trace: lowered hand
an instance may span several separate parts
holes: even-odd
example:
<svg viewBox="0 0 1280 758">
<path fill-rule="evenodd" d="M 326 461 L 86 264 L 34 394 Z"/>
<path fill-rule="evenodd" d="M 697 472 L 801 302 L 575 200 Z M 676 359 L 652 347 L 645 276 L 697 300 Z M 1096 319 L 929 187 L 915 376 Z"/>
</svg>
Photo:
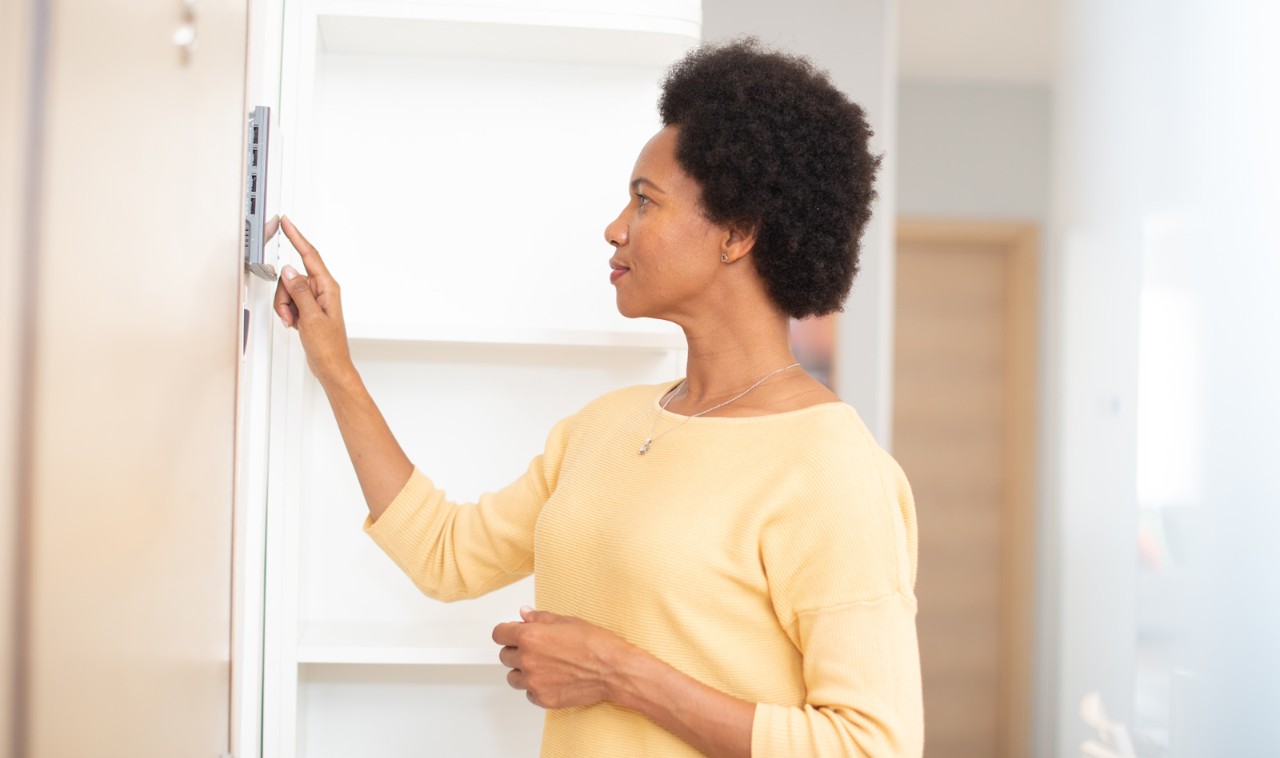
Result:
<svg viewBox="0 0 1280 758">
<path fill-rule="evenodd" d="M 521 608 L 522 621 L 498 624 L 493 631 L 493 640 L 503 646 L 499 656 L 502 663 L 510 669 L 506 679 L 513 688 L 526 691 L 529 700 L 542 708 L 560 708 L 591 705 L 612 698 L 612 682 L 619 662 L 632 646 L 612 632 L 581 619 L 525 608 Z"/>
</svg>

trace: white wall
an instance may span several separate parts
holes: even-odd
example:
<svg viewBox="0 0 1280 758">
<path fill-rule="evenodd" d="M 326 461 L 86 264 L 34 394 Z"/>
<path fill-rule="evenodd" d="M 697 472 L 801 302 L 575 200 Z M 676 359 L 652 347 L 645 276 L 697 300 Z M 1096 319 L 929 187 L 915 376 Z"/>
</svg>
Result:
<svg viewBox="0 0 1280 758">
<path fill-rule="evenodd" d="M 1280 258 L 1274 227 L 1280 157 L 1275 135 L 1280 132 L 1280 63 L 1271 41 L 1280 25 L 1276 4 L 1259 0 L 1190 0 L 1180 3 L 1081 0 L 1064 5 L 1062 65 L 1056 110 L 1054 250 L 1060 327 L 1055 337 L 1056 419 L 1059 443 L 1054 457 L 1060 590 L 1057 756 L 1075 756 L 1086 733 L 1077 712 L 1081 695 L 1099 689 L 1110 711 L 1126 722 L 1133 718 L 1138 457 L 1147 444 L 1139 435 L 1137 405 L 1155 399 L 1139 393 L 1140 304 L 1157 286 L 1176 292 L 1196 315 L 1181 344 L 1194 380 L 1191 402 L 1159 409 L 1165 416 L 1191 418 L 1190 465 L 1198 471 L 1188 495 L 1200 523 L 1191 576 L 1204 581 L 1186 635 L 1201 642 L 1201 655 L 1187 662 L 1198 674 L 1184 695 L 1198 702 L 1175 727 L 1201 726 L 1207 741 L 1199 747 L 1175 742 L 1173 755 L 1254 756 L 1274 754 L 1280 631 L 1280 577 L 1273 536 L 1280 532 L 1280 478 L 1275 430 L 1280 424 L 1280 362 L 1276 347 Z M 1175 697 L 1175 712 L 1187 704 Z"/>
<path fill-rule="evenodd" d="M 1269 0 L 1188 1 L 1170 20 L 1166 53 L 1184 78 L 1186 91 L 1158 116 L 1175 141 L 1158 159 L 1177 167 L 1174 185 L 1190 226 L 1191 264 L 1182 277 L 1183 290 L 1202 316 L 1197 406 L 1199 482 L 1198 504 L 1202 512 L 1203 582 L 1194 594 L 1191 636 L 1198 644 L 1192 663 L 1204 673 L 1199 693 L 1204 709 L 1190 715 L 1208 738 L 1190 746 L 1201 755 L 1263 756 L 1275 754 L 1280 736 L 1280 555 L 1276 549 L 1280 525 L 1280 458 L 1280 302 L 1275 289 L 1280 280 L 1280 184 L 1280 51 L 1273 42 L 1280 31 L 1280 6 Z"/>
<path fill-rule="evenodd" d="M 969 218 L 1045 221 L 1049 215 L 1052 89 L 1047 85 L 922 80 L 904 80 L 898 86 L 897 141 L 897 213 L 902 217 Z"/>
<path fill-rule="evenodd" d="M 837 327 L 836 392 L 856 409 L 883 446 L 891 444 L 893 273 L 893 221 L 895 217 L 896 133 L 896 9 L 892 0 L 802 0 L 785 4 L 763 0 L 707 0 L 703 2 L 703 38 L 709 42 L 751 33 L 766 43 L 804 55 L 830 72 L 833 82 L 864 107 L 875 134 L 871 149 L 885 155 L 877 185 L 879 199 L 864 238 L 860 273 Z"/>
<path fill-rule="evenodd" d="M 1099 690 L 1110 713 L 1130 723 L 1136 640 L 1136 406 L 1142 203 L 1136 185 L 1144 175 L 1140 102 L 1133 97 L 1142 89 L 1131 66 L 1127 71 L 1119 47 L 1132 42 L 1123 31 L 1111 28 L 1098 3 L 1079 3 L 1066 24 L 1065 57 L 1059 86 L 1055 170 L 1055 228 L 1052 265 L 1058 315 L 1052 372 L 1057 391 L 1051 398 L 1056 436 L 1051 503 L 1059 593 L 1058 659 L 1055 716 L 1058 756 L 1074 755 L 1087 732 L 1078 714 L 1082 695 Z"/>
</svg>

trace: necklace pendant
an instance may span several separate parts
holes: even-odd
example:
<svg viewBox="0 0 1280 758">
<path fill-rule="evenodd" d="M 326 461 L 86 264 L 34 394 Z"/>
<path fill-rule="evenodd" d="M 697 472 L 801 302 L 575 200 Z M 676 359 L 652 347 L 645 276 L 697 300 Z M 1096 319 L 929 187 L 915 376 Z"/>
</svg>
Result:
<svg viewBox="0 0 1280 758">
<path fill-rule="evenodd" d="M 653 438 L 649 438 L 641 446 L 638 451 L 640 455 L 645 455 L 648 451 Z"/>
</svg>

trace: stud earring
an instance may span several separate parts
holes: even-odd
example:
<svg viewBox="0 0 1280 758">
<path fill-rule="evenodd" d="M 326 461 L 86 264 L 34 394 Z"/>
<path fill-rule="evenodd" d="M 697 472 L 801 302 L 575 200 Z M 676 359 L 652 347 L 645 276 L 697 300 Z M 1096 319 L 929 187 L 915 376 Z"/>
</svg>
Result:
<svg viewBox="0 0 1280 758">
<path fill-rule="evenodd" d="M 720 257 L 721 262 L 726 264 L 729 263 L 729 257 L 726 252 L 725 254 L 723 251 Z"/>
</svg>

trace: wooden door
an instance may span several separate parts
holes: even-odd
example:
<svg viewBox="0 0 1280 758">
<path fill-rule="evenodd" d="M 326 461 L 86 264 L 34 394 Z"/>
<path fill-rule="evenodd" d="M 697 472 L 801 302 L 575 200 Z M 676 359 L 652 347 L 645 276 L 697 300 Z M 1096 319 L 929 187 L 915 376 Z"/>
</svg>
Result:
<svg viewBox="0 0 1280 758">
<path fill-rule="evenodd" d="M 900 223 L 898 232 L 895 344 L 894 453 L 912 482 L 919 522 L 918 620 L 925 702 L 926 755 L 938 758 L 1021 758 L 1028 754 L 1030 726 L 1030 653 L 1032 645 L 1032 505 L 1035 319 L 1035 229 L 1023 225 Z"/>
<path fill-rule="evenodd" d="M 3 195 L 3 216 L 20 229 L 4 232 L 5 274 L 20 272 L 19 298 L 17 340 L 3 342 L 6 373 L 14 365 L 17 376 L 0 383 L 6 410 L 18 408 L 14 444 L 3 446 L 14 508 L 7 510 L 0 556 L 16 567 L 15 598 L 3 608 L 6 684 L 14 683 L 4 747 L 15 758 L 78 756 L 217 756 L 229 750 L 234 429 L 240 311 L 244 106 L 245 0 L 206 3 L 70 0 L 5 3 L 4 21 L 21 23 L 23 61 L 0 55 L 5 108 L 17 102 L 24 123 L 5 125 L 0 156 L 19 158 L 0 172 L 17 192 Z M 175 36 L 188 22 L 198 44 L 189 55 L 175 44 Z"/>
</svg>

